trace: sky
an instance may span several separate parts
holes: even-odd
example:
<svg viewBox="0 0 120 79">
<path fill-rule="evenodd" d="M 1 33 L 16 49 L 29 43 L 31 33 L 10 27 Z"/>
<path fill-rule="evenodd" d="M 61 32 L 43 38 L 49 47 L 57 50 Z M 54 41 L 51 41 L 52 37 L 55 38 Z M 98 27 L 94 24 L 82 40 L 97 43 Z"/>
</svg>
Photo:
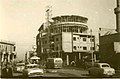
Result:
<svg viewBox="0 0 120 79">
<path fill-rule="evenodd" d="M 31 50 L 33 45 L 35 44 L 35 38 L 38 33 L 38 30 L 41 24 L 46 21 L 46 17 L 45 13 L 47 6 L 52 6 L 52 13 L 51 11 L 52 17 L 63 15 L 78 15 L 83 16 L 88 18 L 88 22 L 87 24 L 90 29 L 93 29 L 93 34 L 98 34 L 98 28 L 104 28 L 115 29 L 116 27 L 116 17 L 114 13 L 114 9 L 116 6 L 116 0 L 0 0 L 0 39 L 4 40 L 11 41 L 15 42 L 16 46 L 16 50 L 18 59 L 24 59 L 24 57 L 25 53 Z"/>
</svg>

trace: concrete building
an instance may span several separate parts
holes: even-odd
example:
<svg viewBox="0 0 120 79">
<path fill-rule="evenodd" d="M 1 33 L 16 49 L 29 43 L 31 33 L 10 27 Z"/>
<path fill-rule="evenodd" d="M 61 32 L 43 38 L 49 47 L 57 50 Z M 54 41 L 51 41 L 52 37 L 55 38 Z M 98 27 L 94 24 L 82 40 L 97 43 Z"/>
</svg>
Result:
<svg viewBox="0 0 120 79">
<path fill-rule="evenodd" d="M 100 51 L 100 55 L 101 57 L 100 58 L 101 62 L 107 62 L 111 64 L 111 66 L 115 67 L 116 68 L 120 66 L 120 60 L 119 62 L 120 54 L 120 33 L 117 33 L 108 35 L 100 36 L 100 43 L 99 41 L 100 45 L 100 49 L 99 47 Z"/>
<path fill-rule="evenodd" d="M 0 62 L 8 62 L 6 61 L 11 62 L 16 58 L 15 47 L 16 49 L 15 44 L 15 43 L 10 41 L 0 40 Z"/>
<path fill-rule="evenodd" d="M 60 16 L 54 17 L 52 18 L 53 22 L 50 22 L 50 26 L 44 30 L 45 26 L 43 23 L 41 26 L 38 31 L 39 31 L 39 33 L 36 38 L 37 52 L 40 57 L 41 58 L 43 59 L 47 57 L 61 57 L 66 64 L 69 65 L 71 61 L 75 61 L 76 62 L 77 60 L 85 58 L 87 56 L 91 56 L 91 51 L 94 52 L 95 46 L 95 36 L 91 34 L 87 33 L 88 29 L 87 23 L 88 19 L 85 17 L 74 15 L 63 15 L 65 16 Z M 48 31 L 50 31 L 50 34 L 48 34 Z"/>
<path fill-rule="evenodd" d="M 117 7 L 115 8 L 116 20 L 116 29 L 117 33 L 110 34 L 106 35 L 100 36 L 99 40 L 100 46 L 100 58 L 101 62 L 104 62 L 111 63 L 109 64 L 115 68 L 119 68 L 120 66 L 120 60 L 119 62 L 120 56 L 120 0 L 117 0 Z"/>
</svg>

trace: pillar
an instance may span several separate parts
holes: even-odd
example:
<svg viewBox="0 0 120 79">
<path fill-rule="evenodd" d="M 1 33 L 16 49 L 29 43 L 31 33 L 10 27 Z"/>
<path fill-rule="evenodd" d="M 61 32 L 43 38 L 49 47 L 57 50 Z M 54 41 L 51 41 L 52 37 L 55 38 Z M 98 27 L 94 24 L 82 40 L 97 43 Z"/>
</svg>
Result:
<svg viewBox="0 0 120 79">
<path fill-rule="evenodd" d="M 94 54 L 94 62 L 96 62 L 96 54 Z"/>
<path fill-rule="evenodd" d="M 69 55 L 67 55 L 67 65 L 69 65 Z"/>
<path fill-rule="evenodd" d="M 2 63 L 4 60 L 5 50 L 4 52 L 3 50 L 2 57 Z"/>
<path fill-rule="evenodd" d="M 79 59 L 81 59 L 81 53 L 79 53 Z"/>
<path fill-rule="evenodd" d="M 10 62 L 10 54 L 11 54 L 9 50 L 8 55 L 8 62 Z"/>
</svg>

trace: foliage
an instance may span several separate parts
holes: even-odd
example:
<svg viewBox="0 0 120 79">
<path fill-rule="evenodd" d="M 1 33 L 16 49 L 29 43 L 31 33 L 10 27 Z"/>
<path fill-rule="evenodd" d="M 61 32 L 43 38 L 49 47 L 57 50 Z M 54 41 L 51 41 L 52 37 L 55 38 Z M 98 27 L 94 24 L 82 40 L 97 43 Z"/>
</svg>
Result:
<svg viewBox="0 0 120 79">
<path fill-rule="evenodd" d="M 104 70 L 100 68 L 94 67 L 92 67 L 88 69 L 89 73 L 89 75 L 94 76 L 95 76 L 99 77 L 103 75 Z"/>
</svg>

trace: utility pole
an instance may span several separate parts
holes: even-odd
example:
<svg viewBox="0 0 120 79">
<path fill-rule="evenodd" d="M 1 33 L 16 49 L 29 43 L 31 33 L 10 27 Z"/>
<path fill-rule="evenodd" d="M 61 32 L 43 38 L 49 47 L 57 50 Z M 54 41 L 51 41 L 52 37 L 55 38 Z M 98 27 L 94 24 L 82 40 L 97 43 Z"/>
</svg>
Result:
<svg viewBox="0 0 120 79">
<path fill-rule="evenodd" d="M 47 53 L 48 51 L 48 57 L 50 57 L 51 49 L 51 43 L 50 36 L 51 38 L 50 25 L 50 21 L 52 14 L 51 13 L 52 9 L 51 11 L 51 6 L 47 6 L 46 15 L 46 23 L 47 35 L 48 44 L 48 48 Z"/>
<path fill-rule="evenodd" d="M 94 57 L 92 44 L 92 38 L 93 40 L 92 35 L 92 28 L 90 31 L 91 39 L 90 37 L 91 41 L 91 53 L 92 57 L 91 55 L 92 59 L 92 66 L 94 66 Z"/>
<path fill-rule="evenodd" d="M 26 51 L 25 58 L 25 64 L 27 64 L 27 53 Z"/>
</svg>

